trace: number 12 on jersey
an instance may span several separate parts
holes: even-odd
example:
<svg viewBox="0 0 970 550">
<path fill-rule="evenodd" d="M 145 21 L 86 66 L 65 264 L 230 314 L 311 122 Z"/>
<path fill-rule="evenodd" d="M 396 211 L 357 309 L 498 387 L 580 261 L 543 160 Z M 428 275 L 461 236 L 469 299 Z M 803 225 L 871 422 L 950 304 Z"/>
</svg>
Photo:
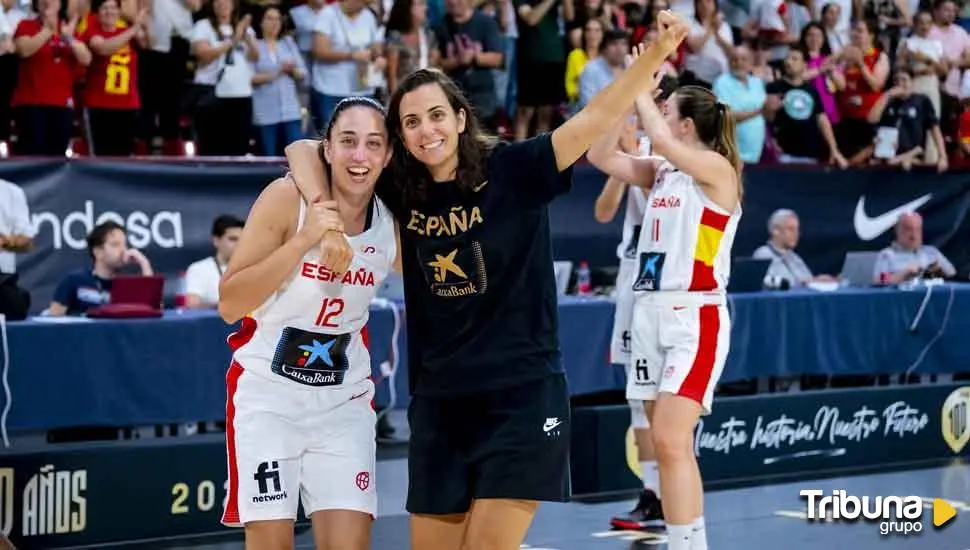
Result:
<svg viewBox="0 0 970 550">
<path fill-rule="evenodd" d="M 338 297 L 336 298 L 323 298 L 320 309 L 315 321 L 315 326 L 334 328 L 340 327 L 334 319 L 344 311 L 344 300 Z"/>
</svg>

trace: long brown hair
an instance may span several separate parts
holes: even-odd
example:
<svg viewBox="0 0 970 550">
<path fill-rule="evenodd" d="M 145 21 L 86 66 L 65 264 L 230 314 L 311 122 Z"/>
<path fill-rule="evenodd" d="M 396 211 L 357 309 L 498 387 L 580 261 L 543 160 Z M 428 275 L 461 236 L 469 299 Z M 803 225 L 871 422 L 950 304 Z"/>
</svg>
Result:
<svg viewBox="0 0 970 550">
<path fill-rule="evenodd" d="M 488 156 L 495 143 L 495 139 L 485 134 L 474 113 L 472 105 L 452 80 L 438 69 L 420 69 L 403 78 L 390 100 L 387 117 L 389 137 L 393 152 L 390 168 L 390 187 L 401 194 L 403 206 L 408 209 L 425 201 L 428 189 L 434 182 L 428 167 L 413 157 L 404 143 L 400 115 L 400 106 L 404 95 L 424 85 L 436 85 L 442 90 L 456 116 L 460 110 L 466 114 L 465 129 L 458 137 L 458 162 L 456 178 L 457 187 L 462 194 L 470 194 L 484 179 Z"/>
<path fill-rule="evenodd" d="M 739 196 L 742 192 L 741 173 L 744 167 L 738 151 L 736 135 L 736 121 L 732 111 L 729 106 L 717 100 L 716 96 L 708 89 L 698 86 L 684 86 L 676 90 L 678 110 L 681 118 L 690 118 L 693 122 L 700 141 L 727 159 L 734 168 L 738 176 Z"/>
</svg>

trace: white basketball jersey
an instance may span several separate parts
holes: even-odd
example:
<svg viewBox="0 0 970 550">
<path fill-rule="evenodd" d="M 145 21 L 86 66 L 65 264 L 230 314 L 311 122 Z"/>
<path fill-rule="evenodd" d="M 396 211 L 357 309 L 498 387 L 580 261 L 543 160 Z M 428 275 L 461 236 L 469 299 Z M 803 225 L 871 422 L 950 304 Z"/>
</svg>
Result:
<svg viewBox="0 0 970 550">
<path fill-rule="evenodd" d="M 630 184 L 627 194 L 625 215 L 623 221 L 621 241 L 617 248 L 617 258 L 621 261 L 625 259 L 632 260 L 636 258 L 636 252 L 646 206 L 646 196 L 641 187 Z M 639 153 L 643 156 L 649 155 L 651 151 L 651 145 L 648 137 L 642 136 L 639 140 Z"/>
<path fill-rule="evenodd" d="M 371 375 L 371 364 L 367 344 L 365 327 L 369 318 L 370 303 L 393 266 L 396 253 L 395 220 L 383 203 L 375 198 L 370 226 L 365 232 L 348 238 L 355 253 L 350 268 L 340 276 L 320 265 L 318 248 L 314 247 L 305 255 L 287 282 L 263 304 L 243 320 L 243 328 L 229 339 L 235 351 L 234 359 L 245 369 L 266 377 L 313 387 L 334 386 L 359 382 Z M 302 227 L 305 214 L 305 205 L 302 200 L 298 228 Z"/>
<path fill-rule="evenodd" d="M 729 213 L 709 199 L 692 177 L 665 161 L 659 167 L 654 185 L 647 197 L 646 206 L 638 248 L 638 273 L 633 285 L 634 291 L 725 291 L 730 273 L 731 251 L 738 223 L 742 214 L 740 204 L 733 213 Z"/>
<path fill-rule="evenodd" d="M 621 261 L 625 259 L 633 260 L 637 257 L 636 253 L 646 206 L 646 196 L 640 187 L 630 185 L 627 192 L 626 209 L 623 221 L 622 237 L 617 249 L 617 258 Z"/>
</svg>

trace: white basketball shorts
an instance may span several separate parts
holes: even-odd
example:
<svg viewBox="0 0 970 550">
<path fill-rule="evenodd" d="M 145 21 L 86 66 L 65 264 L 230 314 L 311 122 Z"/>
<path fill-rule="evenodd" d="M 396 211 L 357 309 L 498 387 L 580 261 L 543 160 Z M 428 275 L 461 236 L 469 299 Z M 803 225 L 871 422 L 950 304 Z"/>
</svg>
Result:
<svg viewBox="0 0 970 550">
<path fill-rule="evenodd" d="M 226 424 L 229 488 L 222 523 L 235 528 L 256 520 L 297 519 L 298 504 L 302 501 L 305 515 L 322 510 L 351 510 L 377 516 L 377 496 L 375 485 L 376 450 L 376 416 L 372 404 L 374 386 L 371 380 L 322 389 L 304 389 L 287 382 L 274 381 L 245 370 L 239 363 L 233 362 L 227 375 L 227 419 Z"/>
<path fill-rule="evenodd" d="M 730 347 L 730 319 L 723 295 L 711 293 L 663 292 L 638 293 L 633 312 L 631 364 L 627 382 L 626 398 L 650 401 L 656 400 L 659 391 L 690 398 L 702 405 L 704 415 L 710 414 L 714 391 L 723 371 Z"/>
<path fill-rule="evenodd" d="M 636 260 L 630 259 L 622 259 L 620 263 L 616 281 L 615 306 L 613 326 L 610 348 L 610 363 L 629 365 L 632 345 L 631 328 L 635 295 L 632 287 L 637 274 L 638 265 Z"/>
</svg>

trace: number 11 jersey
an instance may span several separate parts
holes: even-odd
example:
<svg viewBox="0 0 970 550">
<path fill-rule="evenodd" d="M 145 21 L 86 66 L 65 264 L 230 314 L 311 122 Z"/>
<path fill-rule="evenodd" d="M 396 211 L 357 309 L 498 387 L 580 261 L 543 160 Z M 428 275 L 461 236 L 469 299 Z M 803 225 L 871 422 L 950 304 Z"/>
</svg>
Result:
<svg viewBox="0 0 970 550">
<path fill-rule="evenodd" d="M 313 388 L 354 384 L 368 378 L 371 373 L 371 363 L 367 345 L 366 329 L 371 301 L 392 268 L 397 252 L 394 217 L 381 201 L 375 197 L 370 205 L 365 231 L 348 238 L 355 255 L 347 272 L 336 274 L 320 264 L 319 247 L 313 247 L 301 260 L 292 276 L 255 311 L 243 319 L 241 329 L 228 338 L 236 361 L 246 370 L 268 378 Z M 306 211 L 306 204 L 301 200 L 298 231 L 302 226 Z"/>
</svg>

